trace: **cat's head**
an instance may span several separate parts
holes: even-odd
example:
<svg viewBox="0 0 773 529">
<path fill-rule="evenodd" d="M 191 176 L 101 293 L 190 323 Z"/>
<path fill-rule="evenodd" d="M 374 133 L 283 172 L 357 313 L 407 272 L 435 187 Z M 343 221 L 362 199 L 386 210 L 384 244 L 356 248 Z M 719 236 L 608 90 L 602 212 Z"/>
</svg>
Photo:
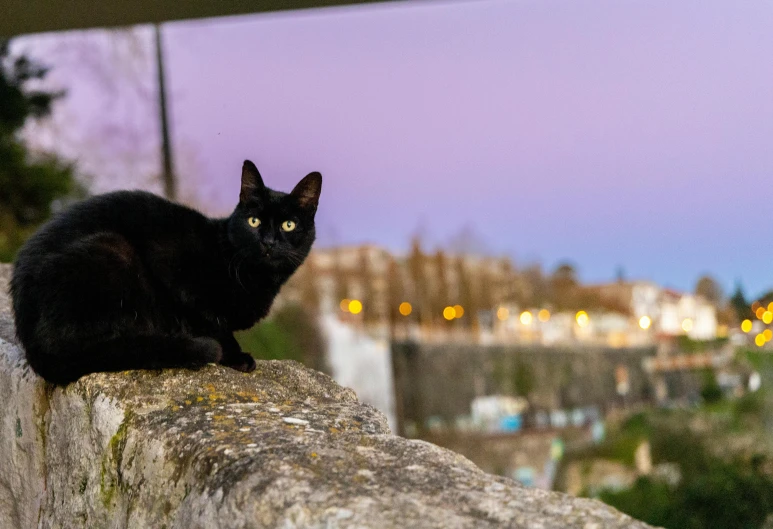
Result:
<svg viewBox="0 0 773 529">
<path fill-rule="evenodd" d="M 278 270 L 292 272 L 300 265 L 308 254 L 315 239 L 315 228 L 314 219 L 321 190 L 322 178 L 319 172 L 313 172 L 304 177 L 290 193 L 279 192 L 266 187 L 255 165 L 247 159 L 243 164 L 239 202 L 229 221 L 229 238 L 236 251 L 252 258 L 259 264 Z"/>
</svg>

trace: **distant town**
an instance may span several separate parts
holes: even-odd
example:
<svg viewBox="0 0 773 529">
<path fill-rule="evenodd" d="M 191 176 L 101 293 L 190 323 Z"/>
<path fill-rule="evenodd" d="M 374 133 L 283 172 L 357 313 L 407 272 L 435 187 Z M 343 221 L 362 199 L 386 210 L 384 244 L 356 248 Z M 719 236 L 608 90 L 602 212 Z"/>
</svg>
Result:
<svg viewBox="0 0 773 529">
<path fill-rule="evenodd" d="M 541 488 L 556 488 L 565 449 L 572 454 L 603 442 L 610 418 L 627 416 L 632 410 L 689 407 L 713 398 L 736 399 L 759 388 L 760 375 L 735 356 L 736 345 L 765 350 L 772 338 L 773 297 L 748 303 L 739 289 L 728 298 L 710 276 L 697 278 L 694 292 L 680 292 L 646 280 L 615 279 L 607 283 L 582 285 L 573 266 L 564 263 L 549 273 L 536 266 L 518 268 L 507 258 L 425 251 L 416 239 L 407 253 L 398 255 L 373 245 L 315 249 L 281 294 L 275 307 L 298 306 L 315 313 L 324 337 L 328 367 L 336 380 L 354 389 L 360 398 L 384 412 L 394 430 L 405 436 L 422 438 L 464 454 L 483 468 Z M 562 486 L 566 490 L 599 487 L 619 479 L 626 483 L 652 470 L 646 445 L 637 447 L 637 470 L 606 469 L 589 482 L 572 478 Z"/>
<path fill-rule="evenodd" d="M 728 339 L 736 344 L 755 343 L 759 346 L 767 344 L 772 336 L 767 326 L 773 319 L 773 303 L 763 307 L 758 301 L 745 318 L 743 309 L 731 305 L 710 277 L 699 278 L 695 292 L 680 292 L 646 280 L 617 279 L 608 283 L 580 284 L 573 266 L 564 264 L 548 275 L 536 265 L 517 270 L 509 259 L 468 255 L 450 255 L 443 251 L 426 254 L 415 240 L 407 255 L 395 255 L 374 245 L 350 246 L 314 250 L 304 265 L 283 292 L 283 300 L 300 302 L 325 314 L 336 314 L 344 321 L 367 329 L 371 335 L 387 338 L 402 337 L 436 342 L 450 339 L 483 343 L 503 343 L 514 342 L 547 345 L 579 343 L 620 347 L 668 343 L 679 337 L 697 341 Z"/>
</svg>

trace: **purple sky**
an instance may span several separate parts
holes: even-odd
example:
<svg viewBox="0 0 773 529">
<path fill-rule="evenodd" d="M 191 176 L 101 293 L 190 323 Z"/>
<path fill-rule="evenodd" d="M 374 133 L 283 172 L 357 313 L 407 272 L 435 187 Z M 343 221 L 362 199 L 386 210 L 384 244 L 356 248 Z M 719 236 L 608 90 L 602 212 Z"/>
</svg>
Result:
<svg viewBox="0 0 773 529">
<path fill-rule="evenodd" d="M 739 277 L 752 295 L 773 286 L 773 221 L 769 191 L 773 174 L 773 1 L 723 1 L 620 0 L 568 1 L 533 0 L 406 4 L 335 9 L 168 24 L 165 29 L 175 142 L 194 146 L 201 192 L 211 198 L 212 212 L 229 212 L 237 195 L 240 164 L 246 158 L 254 159 L 269 185 L 288 191 L 305 173 L 319 169 L 325 177 L 319 218 L 321 244 L 371 242 L 401 250 L 421 223 L 430 243 L 444 242 L 466 225 L 473 225 L 493 251 L 511 254 L 518 264 L 538 260 L 551 269 L 562 258 L 576 263 L 585 281 L 610 280 L 621 265 L 628 277 L 652 279 L 663 284 L 691 290 L 700 273 L 713 273 L 728 291 Z"/>
</svg>

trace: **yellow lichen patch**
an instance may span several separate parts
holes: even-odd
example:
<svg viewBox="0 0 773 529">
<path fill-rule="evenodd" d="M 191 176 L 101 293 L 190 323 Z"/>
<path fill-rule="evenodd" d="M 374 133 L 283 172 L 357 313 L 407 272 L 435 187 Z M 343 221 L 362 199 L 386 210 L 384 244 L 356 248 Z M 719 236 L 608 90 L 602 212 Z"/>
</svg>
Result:
<svg viewBox="0 0 773 529">
<path fill-rule="evenodd" d="M 259 400 L 259 398 L 255 396 L 252 396 L 251 399 L 253 402 L 258 402 Z"/>
<path fill-rule="evenodd" d="M 202 402 L 204 399 L 204 397 L 200 396 L 199 395 L 196 399 L 197 402 Z"/>
<path fill-rule="evenodd" d="M 318 456 L 319 455 L 315 452 L 312 452 L 311 455 L 312 458 L 317 458 Z"/>
<path fill-rule="evenodd" d="M 185 400 L 185 404 L 189 406 L 193 403 L 192 402 L 191 400 Z"/>
<path fill-rule="evenodd" d="M 340 431 L 339 429 L 334 427 L 330 427 L 329 430 L 329 432 L 335 434 L 340 433 Z"/>
</svg>

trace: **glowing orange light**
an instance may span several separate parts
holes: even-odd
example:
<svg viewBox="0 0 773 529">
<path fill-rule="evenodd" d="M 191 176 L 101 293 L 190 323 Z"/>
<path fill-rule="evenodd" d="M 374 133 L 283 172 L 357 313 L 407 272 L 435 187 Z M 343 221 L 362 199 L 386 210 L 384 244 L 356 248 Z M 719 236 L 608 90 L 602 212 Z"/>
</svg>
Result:
<svg viewBox="0 0 773 529">
<path fill-rule="evenodd" d="M 742 331 L 746 333 L 750 332 L 752 329 L 752 321 L 748 319 L 746 319 L 742 322 L 741 327 Z"/>
<path fill-rule="evenodd" d="M 538 316 L 539 321 L 543 322 L 547 322 L 550 318 L 551 314 L 550 313 L 547 309 L 543 309 L 539 311 Z"/>
<path fill-rule="evenodd" d="M 344 312 L 349 312 L 349 305 L 351 300 L 347 299 L 343 299 L 340 303 L 340 309 Z"/>
<path fill-rule="evenodd" d="M 464 310 L 462 306 L 457 304 L 453 307 L 455 312 L 455 317 L 457 318 L 461 318 L 464 314 Z"/>
<path fill-rule="evenodd" d="M 763 307 L 760 307 L 756 309 L 755 314 L 758 319 L 762 319 L 763 316 L 766 311 L 767 310 Z"/>
<path fill-rule="evenodd" d="M 509 317 L 509 311 L 508 309 L 504 307 L 500 307 L 497 311 L 497 318 L 501 321 L 507 320 Z"/>
<path fill-rule="evenodd" d="M 769 329 L 765 329 L 762 333 L 766 341 L 771 341 L 772 338 L 773 340 L 773 331 L 772 331 Z"/>
<path fill-rule="evenodd" d="M 454 307 L 448 306 L 444 308 L 443 313 L 443 317 L 447 320 L 449 321 L 454 319 L 456 315 L 456 311 L 455 311 Z"/>
<path fill-rule="evenodd" d="M 406 316 L 410 315 L 412 312 L 412 305 L 408 302 L 404 302 L 399 305 L 399 311 L 401 315 Z"/>
<path fill-rule="evenodd" d="M 755 338 L 755 343 L 758 347 L 762 347 L 765 343 L 766 342 L 765 338 L 763 334 L 757 334 Z"/>
</svg>

